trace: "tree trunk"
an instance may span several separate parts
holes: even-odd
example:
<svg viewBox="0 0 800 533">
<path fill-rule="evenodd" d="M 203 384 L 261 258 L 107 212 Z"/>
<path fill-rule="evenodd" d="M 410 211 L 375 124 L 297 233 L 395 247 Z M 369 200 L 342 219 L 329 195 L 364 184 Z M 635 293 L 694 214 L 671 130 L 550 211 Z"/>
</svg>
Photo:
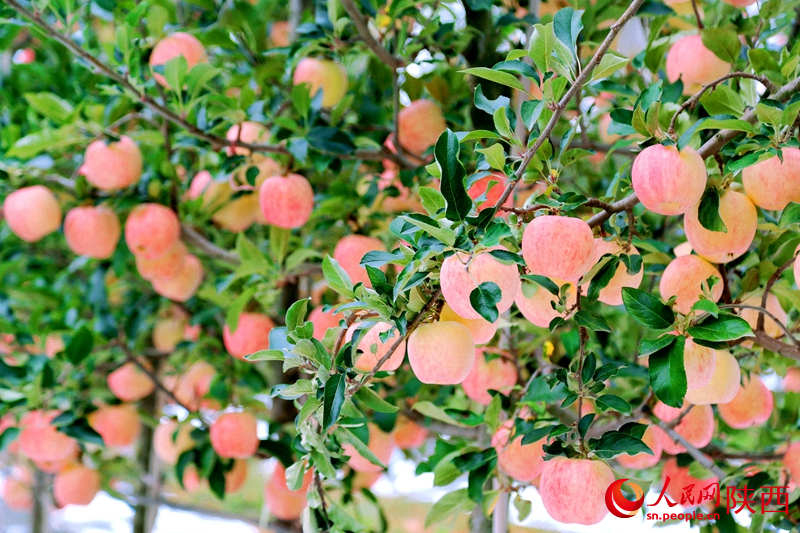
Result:
<svg viewBox="0 0 800 533">
<path fill-rule="evenodd" d="M 158 461 L 155 456 L 152 443 L 154 430 L 149 425 L 144 425 L 141 432 L 137 455 L 137 461 L 142 473 L 142 477 L 138 492 L 141 503 L 137 504 L 134 510 L 133 528 L 131 533 L 151 533 L 159 508 L 157 501 L 160 491 L 161 479 Z M 142 411 L 158 420 L 159 403 L 158 392 L 156 391 L 141 402 Z M 153 360 L 153 369 L 157 374 L 159 363 L 158 358 Z"/>
<path fill-rule="evenodd" d="M 482 508 L 479 504 L 473 510 L 470 516 L 470 533 L 491 533 L 492 529 L 490 521 L 483 512 Z"/>
<path fill-rule="evenodd" d="M 506 492 L 502 492 L 499 496 L 492 517 L 493 522 L 492 525 L 492 533 L 508 533 L 509 511 L 509 494 Z"/>
<path fill-rule="evenodd" d="M 47 521 L 48 515 L 48 505 L 47 498 L 49 495 L 47 488 L 47 478 L 46 474 L 37 468 L 34 472 L 33 506 L 31 516 L 31 533 L 48 533 Z"/>
</svg>

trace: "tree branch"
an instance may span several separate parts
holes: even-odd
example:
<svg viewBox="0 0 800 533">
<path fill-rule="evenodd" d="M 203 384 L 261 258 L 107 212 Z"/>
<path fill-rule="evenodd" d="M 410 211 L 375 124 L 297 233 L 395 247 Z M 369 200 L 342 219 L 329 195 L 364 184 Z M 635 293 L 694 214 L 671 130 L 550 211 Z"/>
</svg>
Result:
<svg viewBox="0 0 800 533">
<path fill-rule="evenodd" d="M 772 274 L 768 280 L 761 298 L 761 308 L 766 310 L 767 300 L 770 293 L 774 285 L 780 278 L 784 271 L 791 267 L 799 254 L 794 254 L 789 260 L 782 265 Z M 757 322 L 756 329 L 760 331 L 764 331 L 764 314 L 759 314 Z M 788 330 L 786 332 L 789 337 L 794 340 Z M 781 322 L 772 317 L 777 322 L 782 325 Z"/>
<path fill-rule="evenodd" d="M 599 63 L 626 22 L 635 15 L 644 0 L 633 0 L 617 21 L 610 27 L 609 32 L 590 60 L 580 73 L 570 88 L 562 97 L 556 105 L 553 114 L 542 132 L 535 142 L 525 153 L 520 165 L 515 173 L 514 179 L 510 181 L 495 205 L 495 210 L 503 205 L 512 193 L 517 184 L 522 178 L 525 171 L 538 150 L 552 132 L 570 101 L 590 77 L 593 70 Z"/>
<path fill-rule="evenodd" d="M 696 20 L 697 27 L 701 30 L 705 28 L 704 27 L 696 0 L 691 0 L 691 4 L 693 9 Z"/>
<path fill-rule="evenodd" d="M 350 17 L 359 35 L 364 42 L 378 57 L 381 61 L 393 69 L 399 68 L 404 66 L 404 62 L 399 58 L 392 54 L 373 37 L 368 28 L 367 22 L 352 0 L 341 0 L 341 4 Z"/>
<path fill-rule="evenodd" d="M 652 422 L 664 431 L 674 440 L 685 447 L 687 453 L 705 468 L 712 472 L 721 483 L 726 476 L 725 472 L 720 469 L 711 459 L 690 443 L 680 434 L 668 425 L 654 418 L 650 418 Z"/>
<path fill-rule="evenodd" d="M 768 94 L 773 93 L 776 89 L 775 85 L 769 80 L 766 77 L 744 72 L 732 72 L 713 81 L 705 85 L 698 91 L 683 103 L 673 115 L 670 122 L 667 133 L 670 137 L 674 137 L 675 130 L 675 126 L 678 116 L 685 110 L 694 108 L 704 93 L 710 89 L 714 88 L 721 83 L 730 79 L 737 78 L 744 78 L 756 80 L 767 88 Z"/>
<path fill-rule="evenodd" d="M 201 234 L 189 225 L 185 224 L 181 224 L 181 233 L 184 240 L 203 251 L 206 255 L 223 261 L 233 265 L 238 265 L 240 260 L 237 254 L 220 248 L 208 240 Z"/>
</svg>

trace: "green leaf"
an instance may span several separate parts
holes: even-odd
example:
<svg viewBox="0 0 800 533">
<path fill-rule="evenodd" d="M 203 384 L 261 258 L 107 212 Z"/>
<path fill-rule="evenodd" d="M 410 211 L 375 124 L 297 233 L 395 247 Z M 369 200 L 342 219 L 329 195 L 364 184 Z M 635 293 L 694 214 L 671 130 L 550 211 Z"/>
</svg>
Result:
<svg viewBox="0 0 800 533">
<path fill-rule="evenodd" d="M 631 405 L 624 399 L 618 396 L 610 394 L 600 395 L 596 400 L 596 404 L 601 410 L 605 411 L 611 409 L 625 413 L 631 412 Z"/>
<path fill-rule="evenodd" d="M 587 328 L 593 331 L 603 331 L 610 332 L 612 330 L 608 323 L 600 316 L 585 309 L 582 309 L 575 314 L 575 319 L 578 324 Z"/>
<path fill-rule="evenodd" d="M 3 431 L 0 435 L 0 452 L 4 451 L 18 436 L 21 430 L 17 427 L 10 427 Z"/>
<path fill-rule="evenodd" d="M 308 305 L 310 298 L 304 298 L 294 302 L 285 313 L 285 322 L 287 330 L 291 332 L 305 321 Z"/>
<path fill-rule="evenodd" d="M 682 134 L 678 140 L 677 144 L 678 150 L 688 145 L 695 133 L 705 130 L 712 129 L 728 129 L 750 133 L 756 133 L 755 127 L 747 121 L 736 119 L 724 118 L 726 115 L 714 115 L 716 116 L 706 117 L 696 122 Z"/>
<path fill-rule="evenodd" d="M 348 275 L 335 259 L 328 255 L 323 258 L 322 265 L 322 269 L 323 275 L 331 289 L 343 296 L 348 297 L 352 297 L 353 285 Z"/>
<path fill-rule="evenodd" d="M 701 298 L 692 306 L 692 310 L 695 310 L 708 313 L 715 317 L 721 312 L 717 304 L 712 301 L 705 298 Z"/>
<path fill-rule="evenodd" d="M 553 21 L 553 28 L 556 38 L 567 46 L 574 56 L 576 54 L 577 42 L 580 33 L 583 28 L 582 20 L 583 10 L 575 10 L 570 7 L 566 7 L 556 12 Z"/>
<path fill-rule="evenodd" d="M 413 408 L 416 411 L 430 418 L 459 426 L 466 426 L 446 413 L 442 408 L 429 401 L 421 401 L 414 403 Z"/>
<path fill-rule="evenodd" d="M 531 274 L 522 275 L 522 279 L 531 281 L 544 288 L 553 295 L 558 296 L 559 294 L 559 286 L 554 282 L 548 278 L 544 276 Z"/>
<path fill-rule="evenodd" d="M 677 335 L 672 342 L 649 356 L 649 370 L 650 382 L 654 392 L 659 399 L 666 404 L 673 407 L 681 407 L 687 390 L 687 382 L 683 363 L 685 338 Z"/>
<path fill-rule="evenodd" d="M 592 278 L 590 284 L 589 289 L 586 296 L 591 299 L 597 299 L 598 296 L 601 290 L 606 287 L 611 280 L 615 275 L 619 264 L 620 258 L 617 256 L 613 256 L 602 266 Z"/>
<path fill-rule="evenodd" d="M 92 351 L 94 343 L 94 339 L 92 333 L 86 326 L 82 326 L 72 337 L 67 344 L 64 351 L 68 359 L 72 364 L 77 365 L 81 363 Z"/>
<path fill-rule="evenodd" d="M 348 154 L 355 150 L 355 145 L 349 135 L 338 128 L 319 126 L 311 129 L 306 136 L 309 145 L 321 151 L 337 154 Z"/>
<path fill-rule="evenodd" d="M 624 287 L 622 291 L 623 302 L 626 309 L 636 321 L 645 326 L 655 329 L 665 329 L 671 326 L 675 319 L 674 313 L 670 307 L 662 303 L 658 298 L 643 290 L 628 287 Z"/>
<path fill-rule="evenodd" d="M 285 358 L 285 354 L 280 350 L 267 349 L 265 350 L 261 350 L 244 356 L 245 360 L 253 362 L 260 361 L 283 361 Z"/>
<path fill-rule="evenodd" d="M 323 415 L 323 426 L 326 430 L 332 426 L 338 418 L 345 400 L 345 390 L 346 380 L 344 374 L 332 374 L 325 383 L 324 392 Z"/>
<path fill-rule="evenodd" d="M 431 187 L 420 187 L 418 191 L 423 207 L 429 215 L 433 217 L 446 207 L 446 202 L 443 195 L 437 190 Z"/>
<path fill-rule="evenodd" d="M 369 408 L 377 412 L 384 413 L 394 413 L 400 409 L 396 406 L 391 404 L 376 394 L 373 390 L 368 387 L 361 387 L 357 392 L 355 396 L 356 398 Z"/>
<path fill-rule="evenodd" d="M 360 455 L 369 461 L 382 469 L 386 467 L 374 453 L 370 450 L 368 446 L 349 429 L 342 427 L 337 427 L 334 434 L 339 438 L 340 442 L 351 444 Z"/>
<path fill-rule="evenodd" d="M 46 129 L 35 132 L 18 139 L 5 155 L 10 158 L 14 157 L 23 159 L 30 158 L 44 151 L 54 151 L 66 148 L 72 145 L 84 142 L 85 138 L 78 131 L 74 124 L 69 124 L 57 129 Z"/>
<path fill-rule="evenodd" d="M 614 457 L 623 453 L 634 455 L 640 453 L 647 453 L 652 454 L 652 451 L 642 442 L 641 438 L 622 431 L 611 431 L 606 433 L 602 437 L 589 440 L 589 446 L 595 454 L 604 459 L 609 459 Z"/>
<path fill-rule="evenodd" d="M 42 115 L 59 123 L 63 123 L 69 120 L 75 108 L 69 102 L 50 92 L 40 92 L 38 93 L 25 93 L 24 97 L 31 107 Z"/>
<path fill-rule="evenodd" d="M 430 223 L 422 215 L 414 214 L 399 217 L 399 218 L 419 228 L 433 237 L 438 240 L 451 247 L 455 243 L 456 237 L 455 233 L 451 229 L 440 227 L 436 220 L 428 219 Z"/>
<path fill-rule="evenodd" d="M 701 105 L 705 108 L 709 115 L 728 114 L 726 115 L 740 116 L 744 111 L 745 103 L 741 95 L 736 91 L 727 85 L 719 85 L 714 89 L 706 92 L 701 96 L 700 101 Z"/>
<path fill-rule="evenodd" d="M 709 187 L 704 193 L 701 199 L 698 211 L 698 217 L 699 221 L 703 227 L 711 231 L 723 232 L 727 233 L 727 228 L 719 213 L 719 204 L 720 198 L 718 190 L 714 187 Z"/>
<path fill-rule="evenodd" d="M 521 91 L 527 93 L 524 87 L 517 77 L 504 71 L 496 70 L 486 67 L 475 67 L 459 71 L 460 73 L 467 74 L 513 88 Z"/>
<path fill-rule="evenodd" d="M 475 151 L 482 153 L 485 157 L 491 168 L 499 170 L 503 170 L 505 164 L 506 156 L 504 149 L 500 143 L 495 143 L 486 148 L 479 148 Z"/>
<path fill-rule="evenodd" d="M 800 203 L 792 202 L 786 206 L 782 212 L 779 220 L 779 224 L 781 227 L 785 227 L 791 224 L 800 223 Z"/>
<path fill-rule="evenodd" d="M 474 504 L 470 498 L 467 488 L 462 488 L 446 494 L 433 504 L 428 513 L 425 520 L 425 527 L 427 528 L 449 517 L 454 519 L 458 513 L 465 513 L 471 510 Z"/>
<path fill-rule="evenodd" d="M 731 29 L 723 28 L 707 28 L 702 31 L 702 41 L 705 47 L 710 50 L 721 59 L 729 63 L 735 63 L 739 56 L 741 45 L 737 32 Z"/>
<path fill-rule="evenodd" d="M 238 326 L 239 317 L 244 308 L 256 292 L 257 288 L 253 286 L 245 290 L 238 296 L 231 303 L 226 312 L 226 324 L 231 331 L 235 332 Z"/>
<path fill-rule="evenodd" d="M 496 110 L 493 115 L 493 121 L 496 131 L 504 138 L 512 141 L 516 140 L 514 133 L 511 129 L 510 122 L 506 112 L 506 108 L 503 107 Z"/>
<path fill-rule="evenodd" d="M 446 218 L 455 221 L 463 221 L 472 207 L 472 201 L 467 193 L 464 182 L 465 170 L 459 159 L 460 145 L 457 136 L 448 128 L 438 139 L 433 153 L 441 171 L 441 181 L 440 190 L 447 203 Z"/>
<path fill-rule="evenodd" d="M 621 55 L 611 52 L 607 52 L 602 58 L 600 62 L 592 73 L 591 80 L 594 81 L 609 77 L 618 70 L 627 65 L 630 59 Z"/>
<path fill-rule="evenodd" d="M 740 317 L 729 314 L 721 314 L 715 318 L 712 316 L 703 321 L 699 324 L 692 326 L 687 330 L 689 335 L 698 340 L 713 342 L 719 342 L 733 340 L 743 337 L 753 336 L 753 331 L 747 322 Z"/>
<path fill-rule="evenodd" d="M 483 318 L 492 323 L 496 321 L 499 315 L 497 305 L 500 301 L 502 297 L 502 292 L 498 285 L 493 282 L 484 282 L 470 292 L 470 302 L 474 310 Z"/>
</svg>

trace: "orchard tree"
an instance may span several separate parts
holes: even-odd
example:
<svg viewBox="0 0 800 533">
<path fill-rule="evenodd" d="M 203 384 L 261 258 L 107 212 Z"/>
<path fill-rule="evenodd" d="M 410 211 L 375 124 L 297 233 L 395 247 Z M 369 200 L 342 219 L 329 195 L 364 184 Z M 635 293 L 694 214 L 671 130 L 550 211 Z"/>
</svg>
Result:
<svg viewBox="0 0 800 533">
<path fill-rule="evenodd" d="M 608 487 L 625 478 L 720 518 L 694 520 L 706 530 L 736 531 L 729 487 L 749 489 L 752 528 L 797 530 L 800 519 L 800 335 L 800 147 L 800 2 L 773 0 L 635 0 L 404 2 L 229 0 L 6 0 L 0 9 L 2 53 L 0 284 L 0 443 L 6 464 L 2 495 L 10 507 L 34 508 L 38 532 L 49 505 L 87 505 L 101 489 L 135 507 L 134 531 L 148 532 L 168 477 L 190 492 L 206 486 L 220 499 L 240 489 L 258 460 L 275 464 L 263 494 L 275 531 L 385 531 L 387 518 L 370 488 L 398 448 L 441 487 L 462 480 L 432 506 L 427 524 L 469 516 L 472 531 L 506 531 L 511 504 L 523 520 L 532 509 L 522 490 L 535 484 L 546 512 L 560 523 L 596 524 L 608 514 Z"/>
</svg>

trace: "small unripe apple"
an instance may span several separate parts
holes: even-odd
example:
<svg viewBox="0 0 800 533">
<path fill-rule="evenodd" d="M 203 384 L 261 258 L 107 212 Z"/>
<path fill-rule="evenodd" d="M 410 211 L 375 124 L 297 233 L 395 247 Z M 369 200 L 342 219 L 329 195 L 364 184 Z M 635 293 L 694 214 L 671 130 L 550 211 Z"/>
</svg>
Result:
<svg viewBox="0 0 800 533">
<path fill-rule="evenodd" d="M 302 59 L 296 66 L 293 77 L 293 85 L 308 84 L 312 99 L 318 91 L 322 90 L 322 106 L 329 109 L 339 103 L 346 93 L 348 84 L 347 74 L 342 66 L 332 61 L 307 57 Z"/>
<path fill-rule="evenodd" d="M 636 156 L 631 171 L 633 189 L 641 203 L 649 210 L 662 215 L 677 215 L 685 213 L 694 205 L 699 202 L 706 186 L 707 174 L 704 162 L 698 153 L 690 147 L 686 147 L 679 151 L 675 146 L 667 146 L 656 144 L 646 148 Z"/>
<path fill-rule="evenodd" d="M 668 80 L 674 82 L 681 78 L 684 88 L 684 94 L 689 95 L 693 94 L 703 86 L 729 73 L 732 66 L 718 57 L 704 45 L 700 35 L 687 35 L 677 40 L 668 51 L 666 58 L 666 69 Z"/>
<path fill-rule="evenodd" d="M 444 385 L 461 383 L 466 378 L 475 362 L 474 343 L 467 327 L 457 322 L 447 322 L 441 321 L 421 325 L 412 332 L 408 339 L 408 355 L 410 364 L 416 377 L 423 383 Z"/>
<path fill-rule="evenodd" d="M 34 242 L 57 230 L 61 223 L 61 209 L 53 193 L 47 188 L 41 185 L 35 185 L 16 190 L 6 197 L 3 204 L 3 215 L 13 233 L 27 242 Z"/>
<path fill-rule="evenodd" d="M 172 210 L 165 206 L 153 203 L 147 203 L 139 205 L 132 210 L 127 219 L 125 226 L 125 236 L 128 247 L 134 255 L 140 255 L 147 259 L 155 259 L 165 253 L 173 247 L 180 237 L 180 224 L 177 216 Z"/>
<path fill-rule="evenodd" d="M 184 56 L 189 71 L 193 66 L 199 63 L 204 63 L 208 61 L 207 54 L 202 44 L 196 37 L 184 32 L 176 32 L 166 37 L 157 43 L 150 55 L 149 63 L 151 68 L 155 67 L 159 65 L 164 65 L 174 58 L 180 56 Z M 166 79 L 160 74 L 154 72 L 154 77 L 158 83 L 165 87 L 169 87 Z"/>
<path fill-rule="evenodd" d="M 86 149 L 83 165 L 79 168 L 79 173 L 85 176 L 89 183 L 102 190 L 111 191 L 122 189 L 130 186 L 138 182 L 142 173 L 142 156 L 138 146 L 130 137 L 123 135 L 119 141 L 106 144 L 103 140 L 94 141 Z"/>
<path fill-rule="evenodd" d="M 115 249 L 121 233 L 119 221 L 116 214 L 106 206 L 84 206 L 71 209 L 67 214 L 64 220 L 64 233 L 68 245 L 74 253 L 100 259 L 110 258 Z"/>
<path fill-rule="evenodd" d="M 259 202 L 262 214 L 266 223 L 277 227 L 289 229 L 301 227 L 307 222 L 311 215 L 314 203 L 312 187 L 306 178 L 297 174 L 289 174 L 285 176 L 276 176 L 268 177 L 261 185 L 259 191 Z"/>
<path fill-rule="evenodd" d="M 212 446 L 219 456 L 226 458 L 246 459 L 253 456 L 258 448 L 259 442 L 257 431 L 257 420 L 252 414 L 245 412 L 234 412 L 221 415 L 210 427 L 209 434 Z"/>
<path fill-rule="evenodd" d="M 788 369 L 786 374 L 784 377 L 782 382 L 784 391 L 787 392 L 800 393 L 800 367 L 793 367 Z"/>
<path fill-rule="evenodd" d="M 788 317 L 775 294 L 770 293 L 767 298 L 765 308 L 786 327 L 788 321 Z M 784 329 L 771 316 L 764 314 L 764 331 L 769 337 L 778 338 L 784 335 Z M 747 308 L 742 308 L 740 314 L 743 319 L 747 321 L 751 328 L 755 331 L 757 327 L 759 315 L 759 311 Z M 762 294 L 753 294 L 742 301 L 742 304 L 761 307 Z"/>
</svg>

